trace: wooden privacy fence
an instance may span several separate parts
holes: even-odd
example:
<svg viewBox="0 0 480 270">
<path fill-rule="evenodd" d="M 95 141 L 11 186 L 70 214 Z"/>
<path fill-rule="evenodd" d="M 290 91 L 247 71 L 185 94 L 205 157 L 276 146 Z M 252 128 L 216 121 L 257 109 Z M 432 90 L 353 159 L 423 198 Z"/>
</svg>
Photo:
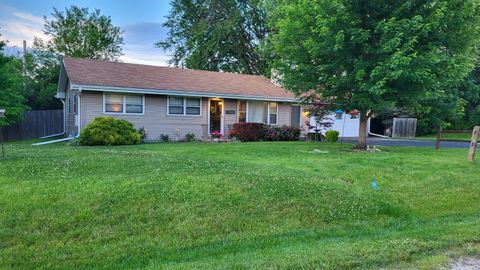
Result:
<svg viewBox="0 0 480 270">
<path fill-rule="evenodd" d="M 55 134 L 63 132 L 63 110 L 39 110 L 37 111 L 28 111 L 24 113 L 23 121 L 22 119 L 8 126 L 2 127 L 1 130 L 4 141 L 9 141 L 27 139 L 32 139 Z"/>
<path fill-rule="evenodd" d="M 393 124 L 392 137 L 395 138 L 411 138 L 415 137 L 416 132 L 417 120 L 416 118 L 394 118 L 393 120 Z"/>
</svg>

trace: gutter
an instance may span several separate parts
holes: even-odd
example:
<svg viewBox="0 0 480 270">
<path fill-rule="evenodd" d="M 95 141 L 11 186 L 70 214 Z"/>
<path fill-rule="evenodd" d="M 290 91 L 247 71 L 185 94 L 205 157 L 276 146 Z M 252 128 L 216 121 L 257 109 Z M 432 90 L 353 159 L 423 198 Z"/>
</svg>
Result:
<svg viewBox="0 0 480 270">
<path fill-rule="evenodd" d="M 181 91 L 162 89 L 151 89 L 137 88 L 117 87 L 107 86 L 85 85 L 71 84 L 70 89 L 79 90 L 79 92 L 84 91 L 93 91 L 127 93 L 147 94 L 158 95 L 185 96 L 198 97 L 208 97 L 229 98 L 233 99 L 254 100 L 270 101 L 285 102 L 298 102 L 299 100 L 295 98 L 285 98 L 266 96 L 257 96 L 237 94 L 225 94 L 212 92 L 194 91 Z"/>
</svg>

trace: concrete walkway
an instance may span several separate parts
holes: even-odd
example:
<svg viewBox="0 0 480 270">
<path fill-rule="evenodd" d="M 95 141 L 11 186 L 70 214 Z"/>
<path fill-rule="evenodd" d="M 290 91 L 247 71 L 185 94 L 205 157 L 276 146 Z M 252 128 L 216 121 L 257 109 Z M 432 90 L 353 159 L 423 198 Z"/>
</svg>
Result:
<svg viewBox="0 0 480 270">
<path fill-rule="evenodd" d="M 367 140 L 368 145 L 389 146 L 398 146 L 421 147 L 428 147 L 435 148 L 435 141 L 425 140 L 415 140 L 393 139 L 387 139 L 375 137 L 369 137 Z M 441 148 L 468 148 L 471 143 L 465 142 L 441 141 Z M 357 138 L 348 137 L 350 138 L 343 138 L 343 141 L 349 143 L 357 143 Z M 480 148 L 477 143 L 477 149 Z M 339 138 L 339 142 L 342 139 L 342 138 Z"/>
</svg>

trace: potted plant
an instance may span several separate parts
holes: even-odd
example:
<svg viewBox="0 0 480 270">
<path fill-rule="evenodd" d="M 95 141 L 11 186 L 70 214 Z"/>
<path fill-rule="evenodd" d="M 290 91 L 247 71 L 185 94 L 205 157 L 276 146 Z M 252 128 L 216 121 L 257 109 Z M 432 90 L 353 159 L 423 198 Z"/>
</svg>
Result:
<svg viewBox="0 0 480 270">
<path fill-rule="evenodd" d="M 210 134 L 214 141 L 218 141 L 220 137 L 221 138 L 222 137 L 222 133 L 219 131 L 214 131 L 210 133 Z"/>
</svg>

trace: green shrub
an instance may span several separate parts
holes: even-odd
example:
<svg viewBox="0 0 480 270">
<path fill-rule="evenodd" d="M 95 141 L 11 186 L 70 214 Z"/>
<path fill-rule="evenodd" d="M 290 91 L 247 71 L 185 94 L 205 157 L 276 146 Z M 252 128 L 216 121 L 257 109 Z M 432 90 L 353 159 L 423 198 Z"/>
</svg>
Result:
<svg viewBox="0 0 480 270">
<path fill-rule="evenodd" d="M 170 135 L 164 134 L 160 134 L 160 140 L 163 142 L 168 142 L 170 141 L 169 136 Z"/>
<path fill-rule="evenodd" d="M 185 135 L 185 139 L 187 142 L 191 142 L 195 140 L 195 134 L 191 132 L 189 132 Z"/>
<path fill-rule="evenodd" d="M 141 143 L 141 136 L 134 127 L 133 124 L 125 120 L 120 119 L 116 119 L 112 117 L 97 117 L 80 132 L 80 144 L 83 145 L 129 145 Z"/>
<path fill-rule="evenodd" d="M 326 131 L 325 136 L 326 141 L 329 142 L 337 142 L 338 140 L 339 135 L 339 131 L 333 130 L 328 130 L 330 131 Z"/>
<path fill-rule="evenodd" d="M 144 142 L 146 141 L 147 137 L 147 129 L 143 127 L 142 127 L 138 129 L 138 133 L 140 134 L 141 141 Z"/>
</svg>

